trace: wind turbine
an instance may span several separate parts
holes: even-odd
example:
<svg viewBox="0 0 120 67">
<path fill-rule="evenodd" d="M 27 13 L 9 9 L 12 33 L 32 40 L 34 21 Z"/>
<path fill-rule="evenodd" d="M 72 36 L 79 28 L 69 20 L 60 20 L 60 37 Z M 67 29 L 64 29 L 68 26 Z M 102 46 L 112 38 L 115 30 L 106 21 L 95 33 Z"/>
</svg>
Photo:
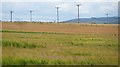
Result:
<svg viewBox="0 0 120 67">
<path fill-rule="evenodd" d="M 12 19 L 13 11 L 10 11 L 10 22 L 12 22 Z"/>
<path fill-rule="evenodd" d="M 108 19 L 108 15 L 109 15 L 107 12 L 106 16 Z"/>
<path fill-rule="evenodd" d="M 79 16 L 79 7 L 82 5 L 80 4 L 75 5 L 78 7 L 78 24 L 80 19 Z"/>
<path fill-rule="evenodd" d="M 57 22 L 59 22 L 59 8 L 61 7 L 56 6 L 58 7 L 55 7 L 57 11 Z"/>
<path fill-rule="evenodd" d="M 32 12 L 34 11 L 30 10 L 29 13 L 30 11 L 30 22 L 32 22 Z"/>
</svg>

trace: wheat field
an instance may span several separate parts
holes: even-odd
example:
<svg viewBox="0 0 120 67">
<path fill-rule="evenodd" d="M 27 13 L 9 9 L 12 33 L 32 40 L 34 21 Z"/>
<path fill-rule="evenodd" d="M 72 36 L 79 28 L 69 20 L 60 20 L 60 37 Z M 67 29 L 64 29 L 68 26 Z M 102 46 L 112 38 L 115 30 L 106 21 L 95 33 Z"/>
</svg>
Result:
<svg viewBox="0 0 120 67">
<path fill-rule="evenodd" d="M 118 25 L 116 24 L 79 24 L 75 23 L 71 24 L 67 23 L 31 23 L 23 22 L 25 23 L 15 22 L 12 23 L 8 22 L 2 22 L 1 24 L 0 22 L 0 26 L 2 26 L 2 31 L 1 29 L 2 35 L 2 60 L 3 60 L 2 64 L 5 65 L 108 65 L 117 65 L 118 63 Z"/>
</svg>

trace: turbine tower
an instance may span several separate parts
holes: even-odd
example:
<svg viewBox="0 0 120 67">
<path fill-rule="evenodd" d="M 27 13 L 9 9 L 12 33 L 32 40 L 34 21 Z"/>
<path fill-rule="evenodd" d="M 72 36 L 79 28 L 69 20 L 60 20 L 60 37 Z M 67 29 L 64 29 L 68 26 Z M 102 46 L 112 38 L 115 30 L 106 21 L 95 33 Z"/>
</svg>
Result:
<svg viewBox="0 0 120 67">
<path fill-rule="evenodd" d="M 59 8 L 61 7 L 55 7 L 57 11 L 57 22 L 59 22 Z"/>
<path fill-rule="evenodd" d="M 109 15 L 107 12 L 106 16 L 108 19 L 108 15 Z"/>
<path fill-rule="evenodd" d="M 34 11 L 30 10 L 29 13 L 30 11 L 30 22 L 32 22 L 32 12 Z"/>
<path fill-rule="evenodd" d="M 12 22 L 12 17 L 13 11 L 10 11 L 10 15 L 11 19 L 10 17 L 10 22 Z"/>
<path fill-rule="evenodd" d="M 80 19 L 79 18 L 79 7 L 82 5 L 80 4 L 75 5 L 78 7 L 78 24 Z"/>
</svg>

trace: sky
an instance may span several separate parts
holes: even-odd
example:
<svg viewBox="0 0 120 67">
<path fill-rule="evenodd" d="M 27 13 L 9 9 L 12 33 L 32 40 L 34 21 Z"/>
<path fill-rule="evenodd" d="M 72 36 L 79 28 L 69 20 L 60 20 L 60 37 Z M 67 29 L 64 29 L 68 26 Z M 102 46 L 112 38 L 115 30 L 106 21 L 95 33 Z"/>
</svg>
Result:
<svg viewBox="0 0 120 67">
<path fill-rule="evenodd" d="M 110 17 L 117 16 L 118 16 L 118 0 L 88 0 L 90 1 L 86 0 L 82 1 L 84 0 L 2 0 L 2 6 L 0 6 L 1 10 L 0 8 L 0 16 L 3 16 L 1 17 L 0 18 L 4 21 L 9 21 L 10 19 L 10 11 L 13 11 L 13 21 L 29 21 L 30 15 L 29 11 L 31 10 L 33 11 L 32 13 L 33 21 L 43 21 L 47 22 L 45 21 L 51 22 L 56 21 L 56 8 L 54 7 L 58 6 L 60 7 L 59 10 L 59 15 L 60 21 L 69 20 L 69 19 L 73 19 L 77 18 L 77 6 L 75 5 L 79 4 L 83 4 L 80 7 L 80 18 L 97 17 L 106 17 L 106 15 L 104 14 L 108 13 Z"/>
</svg>

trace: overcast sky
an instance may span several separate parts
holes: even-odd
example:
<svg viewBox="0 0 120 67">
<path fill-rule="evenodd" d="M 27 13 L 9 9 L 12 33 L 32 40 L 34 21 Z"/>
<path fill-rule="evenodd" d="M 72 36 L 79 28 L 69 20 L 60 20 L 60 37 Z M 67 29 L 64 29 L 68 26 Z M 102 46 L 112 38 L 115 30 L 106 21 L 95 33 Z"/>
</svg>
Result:
<svg viewBox="0 0 120 67">
<path fill-rule="evenodd" d="M 60 17 L 60 21 L 61 21 L 77 18 L 77 8 L 76 4 L 83 4 L 80 7 L 80 18 L 91 17 L 103 17 L 107 16 L 104 14 L 108 13 L 110 17 L 114 16 L 118 16 L 118 0 L 88 0 L 90 1 L 84 0 L 85 1 L 81 0 L 3 0 L 2 3 L 2 7 L 0 5 L 0 8 L 2 8 L 2 12 L 1 10 L 0 13 L 1 17 L 2 15 L 2 20 L 6 20 L 9 21 L 10 19 L 10 11 L 13 11 L 13 20 L 22 21 L 29 21 L 29 11 L 32 10 L 33 10 L 33 20 L 36 21 L 56 21 L 56 11 L 55 7 L 58 6 L 60 6 L 59 13 Z"/>
</svg>

